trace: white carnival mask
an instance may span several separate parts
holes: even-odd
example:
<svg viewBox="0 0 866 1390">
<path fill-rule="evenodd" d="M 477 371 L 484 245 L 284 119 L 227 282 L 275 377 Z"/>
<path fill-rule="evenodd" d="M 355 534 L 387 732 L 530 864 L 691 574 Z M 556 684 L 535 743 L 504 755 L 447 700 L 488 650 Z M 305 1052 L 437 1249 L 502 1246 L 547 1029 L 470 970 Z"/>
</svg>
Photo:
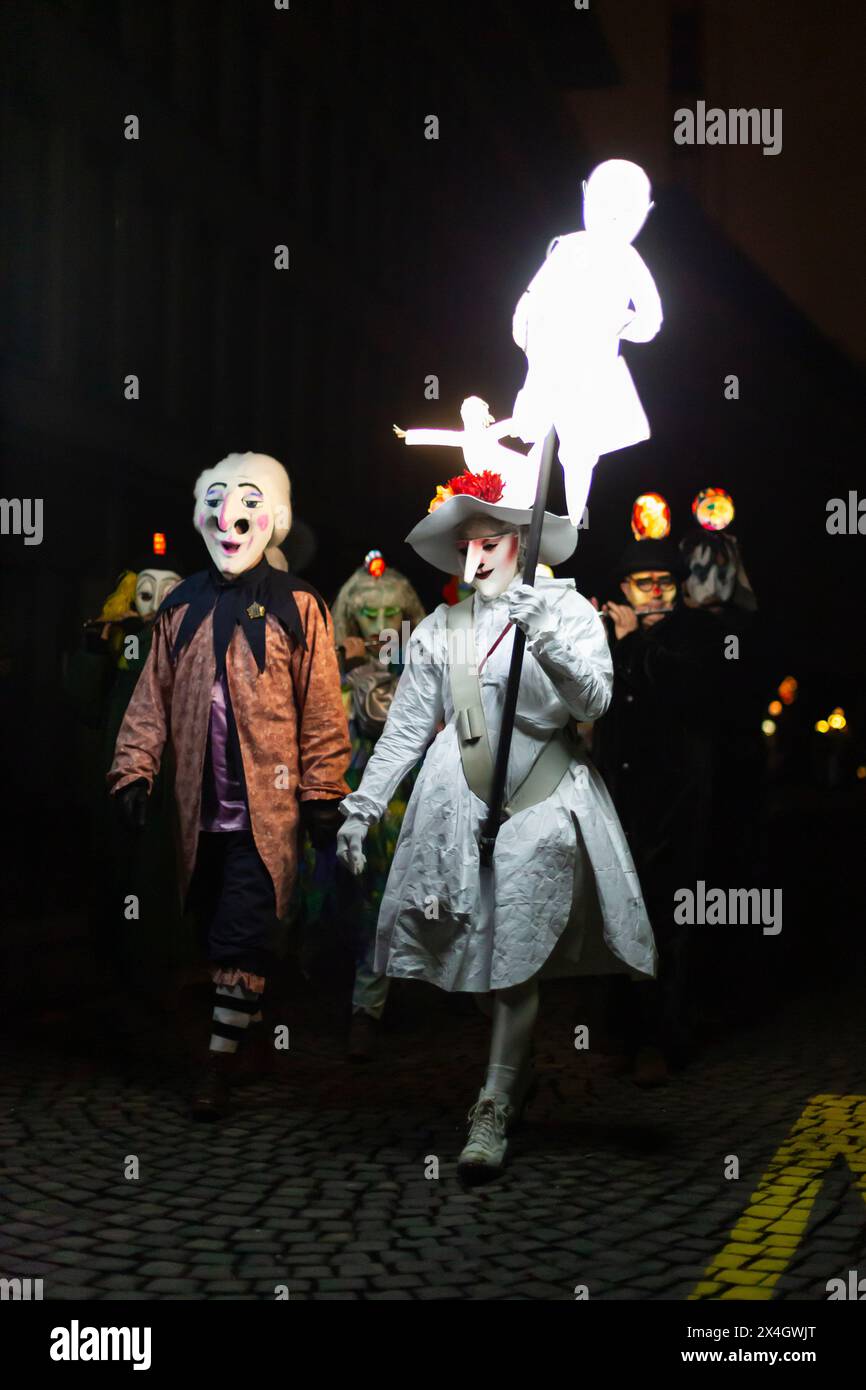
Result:
<svg viewBox="0 0 866 1390">
<path fill-rule="evenodd" d="M 160 569 L 146 569 L 139 572 L 136 581 L 134 604 L 141 618 L 147 621 L 152 620 L 164 599 L 181 581 L 181 576 L 172 571 Z"/>
<path fill-rule="evenodd" d="M 495 598 L 504 592 L 517 573 L 520 539 L 517 530 L 498 535 L 458 540 L 457 545 L 458 552 L 465 557 L 464 582 L 471 585 L 485 601 Z"/>
<path fill-rule="evenodd" d="M 202 473 L 196 483 L 194 523 L 204 540 L 216 568 L 225 577 L 237 576 L 257 566 L 269 545 L 280 545 L 291 528 L 290 484 L 286 470 L 274 459 L 259 453 L 231 454 L 214 467 Z"/>
<path fill-rule="evenodd" d="M 727 604 L 732 598 L 736 587 L 737 575 L 737 565 L 726 550 L 721 553 L 714 552 L 710 546 L 697 546 L 689 558 L 690 572 L 683 585 L 685 591 L 697 607 Z"/>
</svg>

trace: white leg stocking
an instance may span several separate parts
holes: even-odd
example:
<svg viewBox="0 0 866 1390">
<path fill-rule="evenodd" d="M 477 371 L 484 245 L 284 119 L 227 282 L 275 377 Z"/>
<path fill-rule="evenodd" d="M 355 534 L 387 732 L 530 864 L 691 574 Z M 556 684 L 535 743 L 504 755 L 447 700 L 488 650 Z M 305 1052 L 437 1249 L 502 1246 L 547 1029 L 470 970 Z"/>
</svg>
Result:
<svg viewBox="0 0 866 1390">
<path fill-rule="evenodd" d="M 522 984 L 506 990 L 497 991 L 494 995 L 491 1047 L 484 1089 L 484 1094 L 494 1094 L 505 1100 L 513 1098 L 521 1080 L 521 1074 L 528 1062 L 533 1031 L 538 1011 L 539 993 L 537 978 L 533 977 Z"/>
</svg>

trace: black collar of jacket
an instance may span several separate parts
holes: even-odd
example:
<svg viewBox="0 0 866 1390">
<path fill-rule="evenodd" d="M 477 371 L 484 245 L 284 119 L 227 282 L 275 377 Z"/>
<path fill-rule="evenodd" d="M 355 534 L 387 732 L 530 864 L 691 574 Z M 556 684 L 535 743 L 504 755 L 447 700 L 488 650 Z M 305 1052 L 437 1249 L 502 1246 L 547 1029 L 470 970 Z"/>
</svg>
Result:
<svg viewBox="0 0 866 1390">
<path fill-rule="evenodd" d="M 266 614 L 273 614 L 287 633 L 302 649 L 307 647 L 300 616 L 294 594 L 299 591 L 313 594 L 324 618 L 326 614 L 325 602 L 315 588 L 296 576 L 275 569 L 263 558 L 256 566 L 235 578 L 225 578 L 211 562 L 207 569 L 184 580 L 174 588 L 161 604 L 159 615 L 186 604 L 187 610 L 182 619 L 171 655 L 175 660 L 192 639 L 206 617 L 213 611 L 213 632 L 216 675 L 224 670 L 226 653 L 236 625 L 240 623 L 260 673 L 266 668 Z"/>
</svg>

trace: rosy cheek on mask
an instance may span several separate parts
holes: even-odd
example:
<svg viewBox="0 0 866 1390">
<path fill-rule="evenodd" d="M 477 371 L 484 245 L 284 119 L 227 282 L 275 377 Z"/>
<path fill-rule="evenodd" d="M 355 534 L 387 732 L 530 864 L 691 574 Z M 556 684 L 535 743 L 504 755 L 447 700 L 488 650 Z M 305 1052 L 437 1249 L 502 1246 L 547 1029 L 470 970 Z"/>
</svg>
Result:
<svg viewBox="0 0 866 1390">
<path fill-rule="evenodd" d="M 200 531 L 204 529 L 207 517 L 207 513 L 201 513 L 198 518 L 197 526 Z"/>
<path fill-rule="evenodd" d="M 256 524 L 262 532 L 264 532 L 270 529 L 272 523 L 271 519 L 267 514 L 257 516 Z"/>
<path fill-rule="evenodd" d="M 479 567 L 482 571 L 487 570 L 492 572 L 482 577 L 475 575 L 473 585 L 483 598 L 496 597 L 506 589 L 516 573 L 519 548 L 519 536 L 515 534 L 505 539 L 492 551 L 485 554 Z"/>
<path fill-rule="evenodd" d="M 502 541 L 493 552 L 483 557 L 480 568 L 484 569 L 488 568 L 495 569 L 497 575 L 512 567 L 517 557 L 519 540 L 518 535 L 512 535 Z"/>
</svg>

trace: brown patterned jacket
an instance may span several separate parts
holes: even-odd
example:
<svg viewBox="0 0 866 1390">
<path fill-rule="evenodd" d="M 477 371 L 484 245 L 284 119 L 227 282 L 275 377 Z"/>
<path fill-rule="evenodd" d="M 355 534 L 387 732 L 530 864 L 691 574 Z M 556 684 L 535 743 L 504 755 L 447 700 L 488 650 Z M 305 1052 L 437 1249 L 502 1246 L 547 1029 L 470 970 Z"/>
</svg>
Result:
<svg viewBox="0 0 866 1390">
<path fill-rule="evenodd" d="M 260 673 L 241 627 L 235 629 L 227 650 L 226 676 L 239 737 L 253 837 L 274 884 L 278 916 L 286 913 L 297 872 L 297 829 L 300 801 L 342 798 L 349 790 L 344 776 L 351 753 L 330 616 L 323 617 L 314 594 L 300 590 L 294 595 L 306 641 L 306 650 L 291 639 L 275 616 L 267 614 L 267 664 Z M 156 621 L 151 650 L 121 725 L 107 784 L 112 794 L 141 777 L 152 787 L 168 738 L 176 761 L 175 791 L 179 824 L 180 889 L 185 899 L 196 860 L 203 778 L 215 668 L 212 615 L 207 616 L 175 662 L 171 656 L 185 609 L 185 605 L 164 612 Z"/>
</svg>

